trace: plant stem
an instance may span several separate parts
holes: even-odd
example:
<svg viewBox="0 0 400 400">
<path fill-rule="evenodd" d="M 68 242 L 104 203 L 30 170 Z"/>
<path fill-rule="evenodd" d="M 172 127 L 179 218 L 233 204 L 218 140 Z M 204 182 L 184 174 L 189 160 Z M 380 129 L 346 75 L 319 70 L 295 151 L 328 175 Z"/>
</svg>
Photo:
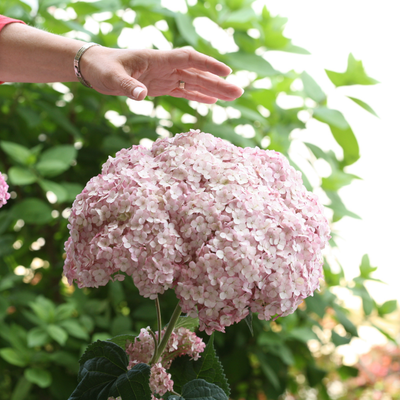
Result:
<svg viewBox="0 0 400 400">
<path fill-rule="evenodd" d="M 157 342 L 158 346 L 156 347 L 159 347 L 161 339 L 162 323 L 161 313 L 160 304 L 158 296 L 157 297 L 155 300 L 155 303 L 157 312 L 157 316 L 158 334 Z"/>
<path fill-rule="evenodd" d="M 155 363 L 156 362 L 157 362 L 161 356 L 165 348 L 174 328 L 177 321 L 181 313 L 181 308 L 178 303 L 175 308 L 175 309 L 167 326 L 164 334 L 160 344 L 158 347 L 156 354 L 156 357 L 153 357 Z M 159 334 L 160 336 L 160 331 Z"/>
</svg>

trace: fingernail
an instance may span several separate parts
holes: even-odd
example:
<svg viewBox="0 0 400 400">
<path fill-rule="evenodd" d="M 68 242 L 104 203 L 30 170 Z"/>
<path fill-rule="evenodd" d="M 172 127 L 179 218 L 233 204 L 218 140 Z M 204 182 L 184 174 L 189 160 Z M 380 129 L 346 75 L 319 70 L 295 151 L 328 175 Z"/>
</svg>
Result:
<svg viewBox="0 0 400 400">
<path fill-rule="evenodd" d="M 140 95 L 144 90 L 144 89 L 140 87 L 136 87 L 133 91 L 133 97 L 136 99 L 138 99 Z"/>
<path fill-rule="evenodd" d="M 232 69 L 229 67 L 228 67 L 230 71 L 229 74 L 232 73 Z"/>
</svg>

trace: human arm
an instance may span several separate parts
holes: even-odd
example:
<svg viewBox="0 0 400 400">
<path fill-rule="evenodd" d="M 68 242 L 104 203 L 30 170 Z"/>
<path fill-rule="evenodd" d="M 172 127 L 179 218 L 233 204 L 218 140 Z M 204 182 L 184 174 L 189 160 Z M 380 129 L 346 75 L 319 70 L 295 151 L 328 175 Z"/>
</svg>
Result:
<svg viewBox="0 0 400 400">
<path fill-rule="evenodd" d="M 242 89 L 223 80 L 220 76 L 226 76 L 232 71 L 226 65 L 212 58 L 190 49 L 179 49 L 167 51 L 151 50 L 135 50 L 113 49 L 94 45 L 81 56 L 80 69 L 83 77 L 94 89 L 103 94 L 126 96 L 140 101 L 147 95 L 154 96 L 169 95 L 212 104 L 219 99 L 226 100 L 233 100 L 242 94 Z M 85 43 L 80 41 L 48 33 L 35 28 L 20 24 L 9 24 L 0 32 L 0 80 L 12 82 L 70 82 L 78 80 L 73 69 L 73 60 L 77 52 Z M 179 89 L 179 83 L 182 79 L 186 85 L 185 89 Z M 134 92 L 137 87 L 144 89 L 136 97 Z"/>
</svg>

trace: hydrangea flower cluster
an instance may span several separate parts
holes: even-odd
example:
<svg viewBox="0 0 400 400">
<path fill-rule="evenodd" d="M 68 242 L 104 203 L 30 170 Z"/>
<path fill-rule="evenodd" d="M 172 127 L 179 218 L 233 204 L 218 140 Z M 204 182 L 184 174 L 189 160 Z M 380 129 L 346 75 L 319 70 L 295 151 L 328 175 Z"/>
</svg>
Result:
<svg viewBox="0 0 400 400">
<path fill-rule="evenodd" d="M 175 289 L 182 311 L 200 319 L 200 329 L 210 334 L 215 330 L 224 331 L 225 327 L 241 320 L 250 312 L 257 312 L 261 320 L 291 314 L 303 300 L 319 288 L 319 280 L 322 275 L 322 251 L 329 238 L 329 226 L 316 195 L 306 190 L 302 183 L 301 174 L 292 167 L 284 156 L 277 152 L 255 148 L 240 148 L 210 134 L 193 131 L 157 140 L 149 150 L 141 146 L 121 150 L 104 164 L 101 174 L 91 179 L 83 191 L 75 200 L 69 220 L 70 237 L 66 244 L 66 258 L 64 272 L 70 283 L 76 281 L 80 287 L 96 287 L 104 285 L 110 280 L 124 280 L 125 274 L 132 277 L 142 296 L 154 299 L 169 288 Z"/>
<path fill-rule="evenodd" d="M 205 348 L 205 343 L 192 332 L 185 328 L 181 327 L 173 331 L 168 341 L 167 346 L 162 355 L 160 360 L 151 366 L 150 379 L 150 388 L 152 392 L 161 396 L 168 392 L 173 390 L 173 382 L 170 375 L 167 370 L 175 358 L 182 355 L 189 355 L 192 359 L 197 360 Z M 155 348 L 154 340 L 148 329 L 141 329 L 140 335 L 136 338 L 134 343 L 128 341 L 126 345 L 126 351 L 129 357 L 129 369 L 140 363 L 144 363 L 149 364 L 153 356 Z M 158 337 L 157 331 L 155 336 Z"/>
<path fill-rule="evenodd" d="M 0 171 L 0 208 L 4 205 L 5 205 L 7 201 L 10 197 L 10 195 L 8 192 L 8 190 L 9 186 L 7 185 L 3 176 Z"/>
</svg>

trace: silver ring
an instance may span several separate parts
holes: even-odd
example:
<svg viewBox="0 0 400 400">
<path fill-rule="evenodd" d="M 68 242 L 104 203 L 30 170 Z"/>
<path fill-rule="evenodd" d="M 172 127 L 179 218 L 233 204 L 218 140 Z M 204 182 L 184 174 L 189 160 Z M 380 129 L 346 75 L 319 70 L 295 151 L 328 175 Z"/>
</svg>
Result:
<svg viewBox="0 0 400 400">
<path fill-rule="evenodd" d="M 181 89 L 185 89 L 185 82 L 183 81 L 179 81 L 179 88 Z"/>
</svg>

